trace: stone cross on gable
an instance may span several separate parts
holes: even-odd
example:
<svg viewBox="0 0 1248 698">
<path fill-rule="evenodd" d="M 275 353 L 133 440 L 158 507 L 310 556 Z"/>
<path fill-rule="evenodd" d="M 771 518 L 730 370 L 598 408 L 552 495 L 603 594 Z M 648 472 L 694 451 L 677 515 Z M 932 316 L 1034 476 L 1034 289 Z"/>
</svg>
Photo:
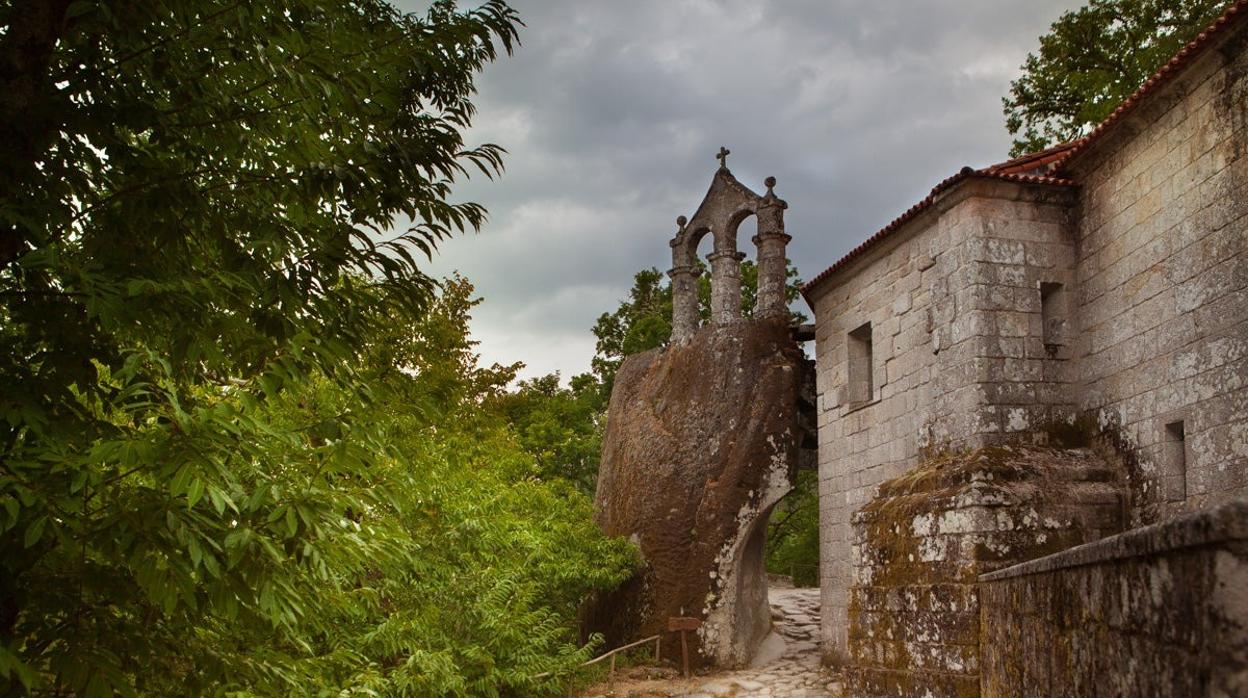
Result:
<svg viewBox="0 0 1248 698">
<path fill-rule="evenodd" d="M 726 162 L 727 157 L 730 153 L 730 150 L 726 149 L 727 148 L 721 146 L 719 153 L 715 156 L 720 162 L 720 169 L 727 169 Z"/>
</svg>

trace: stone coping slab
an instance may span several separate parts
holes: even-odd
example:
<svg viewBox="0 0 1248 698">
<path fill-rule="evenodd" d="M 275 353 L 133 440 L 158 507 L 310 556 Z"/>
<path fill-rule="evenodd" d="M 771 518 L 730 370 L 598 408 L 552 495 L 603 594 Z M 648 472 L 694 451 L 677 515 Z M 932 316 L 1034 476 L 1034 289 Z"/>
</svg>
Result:
<svg viewBox="0 0 1248 698">
<path fill-rule="evenodd" d="M 1150 556 L 1181 549 L 1206 546 L 1226 541 L 1248 540 L 1248 498 L 1232 501 L 1209 510 L 1190 514 L 1175 520 L 1138 528 L 979 576 L 979 582 L 990 582 L 1124 559 Z"/>
</svg>

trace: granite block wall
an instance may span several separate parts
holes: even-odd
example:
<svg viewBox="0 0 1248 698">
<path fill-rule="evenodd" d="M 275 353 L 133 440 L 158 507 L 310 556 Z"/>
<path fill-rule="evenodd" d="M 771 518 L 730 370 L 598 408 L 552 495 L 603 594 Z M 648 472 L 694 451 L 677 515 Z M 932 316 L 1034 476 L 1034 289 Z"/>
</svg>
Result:
<svg viewBox="0 0 1248 698">
<path fill-rule="evenodd" d="M 1006 698 L 1029 696 L 1154 696 L 1161 698 L 1196 696 L 1234 697 L 1248 695 L 1248 501 L 1240 500 L 1207 512 L 1135 530 L 982 576 L 978 591 L 982 653 L 980 658 L 982 695 Z"/>
<path fill-rule="evenodd" d="M 926 209 L 807 292 L 816 317 L 824 649 L 834 660 L 847 658 L 848 589 L 852 583 L 851 519 L 874 498 L 878 484 L 906 473 L 926 454 L 1006 443 L 1043 443 L 1053 435 L 1097 435 L 1119 454 L 1130 526 L 1167 520 L 1248 495 L 1248 159 L 1248 31 L 1241 22 L 1065 165 L 1060 174 L 1078 183 L 1078 189 L 971 177 L 942 192 Z"/>
<path fill-rule="evenodd" d="M 877 484 L 910 470 L 924 451 L 985 446 L 1019 437 L 1034 438 L 1036 427 L 1073 417 L 1073 401 L 1067 389 L 1069 349 L 1065 339 L 1046 344 L 1040 284 L 1058 284 L 1067 289 L 1072 282 L 1075 253 L 1068 223 L 1074 192 L 1067 188 L 1030 186 L 1000 181 L 967 181 L 857 266 L 842 274 L 843 281 L 825 284 L 815 298 L 822 565 L 825 652 L 844 657 L 850 566 L 850 516 L 869 501 Z"/>
<path fill-rule="evenodd" d="M 847 694 L 863 698 L 950 698 L 980 695 L 981 633 L 978 580 L 979 574 L 1099 538 L 1122 529 L 1122 506 L 1111 468 L 1090 450 L 1003 446 L 929 459 L 911 473 L 880 485 L 878 496 L 854 516 L 854 580 L 850 591 L 848 659 L 845 671 Z"/>
<path fill-rule="evenodd" d="M 1165 519 L 1248 493 L 1248 163 L 1245 158 L 1248 111 L 1248 57 L 1242 31 L 1186 69 L 1185 75 L 1141 107 L 1134 116 L 1070 166 L 1082 186 L 1077 229 L 1077 295 L 1073 352 L 1079 407 L 1092 425 L 1113 434 L 1131 458 L 1133 517 L 1137 524 Z"/>
</svg>

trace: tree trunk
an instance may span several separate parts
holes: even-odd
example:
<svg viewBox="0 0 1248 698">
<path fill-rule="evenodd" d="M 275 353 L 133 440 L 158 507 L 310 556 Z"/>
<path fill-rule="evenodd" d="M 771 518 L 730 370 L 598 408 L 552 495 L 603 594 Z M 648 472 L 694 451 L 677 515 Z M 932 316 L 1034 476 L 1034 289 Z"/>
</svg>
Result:
<svg viewBox="0 0 1248 698">
<path fill-rule="evenodd" d="M 65 30 L 67 9 L 71 0 L 14 0 L 9 13 L 9 24 L 0 43 L 0 149 L 5 155 L 0 161 L 0 199 L 12 205 L 30 195 L 21 190 L 29 185 L 37 172 L 36 164 L 60 128 L 59 119 L 53 118 L 54 111 L 48 108 L 56 98 L 56 89 L 49 74 L 56 45 Z M 6 224 L 0 230 L 0 270 L 23 253 L 28 241 L 28 232 L 19 224 Z"/>
</svg>

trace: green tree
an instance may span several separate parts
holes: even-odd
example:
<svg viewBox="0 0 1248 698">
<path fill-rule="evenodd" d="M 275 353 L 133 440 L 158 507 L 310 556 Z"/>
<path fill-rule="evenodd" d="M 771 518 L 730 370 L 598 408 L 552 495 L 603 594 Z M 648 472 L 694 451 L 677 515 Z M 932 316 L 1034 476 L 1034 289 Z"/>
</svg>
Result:
<svg viewBox="0 0 1248 698">
<path fill-rule="evenodd" d="M 370 340 L 361 368 L 372 395 L 365 404 L 329 381 L 284 395 L 285 408 L 298 415 L 291 424 L 335 422 L 348 406 L 355 412 L 342 422 L 358 434 L 371 434 L 373 463 L 365 474 L 351 472 L 352 486 L 368 492 L 372 503 L 355 518 L 388 545 L 364 564 L 337 566 L 337 584 L 317 584 L 309 605 L 325 616 L 300 625 L 300 642 L 310 648 L 305 661 L 316 673 L 295 675 L 308 684 L 386 695 L 504 695 L 556 692 L 595 646 L 577 647 L 576 612 L 588 591 L 613 587 L 629 575 L 636 561 L 632 547 L 623 540 L 608 540 L 592 525 L 589 499 L 560 480 L 533 477 L 543 469 L 497 411 L 487 407 L 503 397 L 518 365 L 481 367 L 468 331 L 471 310 L 480 302 L 467 280 L 453 277 L 419 323 L 384 323 Z M 357 552 L 354 540 L 341 545 L 345 553 Z M 270 647 L 259 637 L 247 650 Z"/>
<path fill-rule="evenodd" d="M 494 405 L 511 425 L 521 446 L 537 460 L 539 478 L 546 480 L 561 478 L 571 483 L 580 491 L 593 495 L 602 445 L 602 422 L 605 406 L 600 385 L 592 374 L 583 374 L 573 377 L 568 387 L 563 387 L 558 372 L 518 383 L 517 389 L 494 400 Z"/>
<path fill-rule="evenodd" d="M 500 0 L 466 11 L 439 0 L 422 17 L 402 15 L 380 0 L 173 1 L 13 0 L 0 6 L 0 203 L 0 407 L 0 692 L 184 694 L 215 690 L 287 695 L 378 683 L 387 692 L 476 695 L 533 688 L 540 668 L 557 669 L 584 653 L 567 642 L 566 611 L 584 586 L 609 582 L 620 556 L 593 538 L 567 539 L 595 563 L 560 572 L 561 539 L 585 529 L 586 503 L 523 476 L 536 468 L 503 425 L 471 420 L 446 406 L 485 404 L 508 371 L 469 369 L 455 324 L 422 324 L 436 288 L 414 261 L 446 236 L 482 223 L 480 206 L 446 202 L 452 183 L 473 168 L 492 176 L 502 166 L 498 146 L 466 147 L 474 74 L 514 42 L 517 16 Z M 424 328 L 406 344 L 377 334 L 377 327 Z M 384 654 L 368 642 L 389 638 L 395 616 L 407 623 Z M 400 212 L 416 223 L 393 235 L 389 223 Z M 422 589 L 435 601 L 421 605 L 406 589 Z"/>
<path fill-rule="evenodd" d="M 813 469 L 798 472 L 793 490 L 772 511 L 768 524 L 766 547 L 766 567 L 769 572 L 791 576 L 797 586 L 813 587 L 819 585 L 819 526 L 818 473 Z"/>
<path fill-rule="evenodd" d="M 1040 51 L 1028 55 L 1022 67 L 1023 75 L 1011 83 L 1010 94 L 1003 99 L 1007 128 L 1015 138 L 1010 154 L 1016 157 L 1083 136 L 1104 119 L 1166 61 L 1219 15 L 1226 5 L 1226 0 L 1092 0 L 1085 8 L 1064 13 L 1040 39 Z"/>
<path fill-rule="evenodd" d="M 312 565 L 289 564 L 276 571 L 281 600 L 294 599 L 304 613 L 279 626 L 207 616 L 190 642 L 167 636 L 155 664 L 141 675 L 153 693 L 204 693 L 215 684 L 271 695 L 306 694 L 324 691 L 385 695 L 474 696 L 556 692 L 594 647 L 577 647 L 576 610 L 587 592 L 617 584 L 632 569 L 634 554 L 627 542 L 606 540 L 591 524 L 589 499 L 556 481 L 551 484 L 532 477 L 538 465 L 521 447 L 503 419 L 481 406 L 502 396 L 516 366 L 480 366 L 467 330 L 471 310 L 479 303 L 466 279 L 452 278 L 416 323 L 380 323 L 370 335 L 359 365 L 360 380 L 369 388 L 369 400 L 325 377 L 313 376 L 261 405 L 267 426 L 279 439 L 259 439 L 266 457 L 258 465 L 271 469 L 260 483 L 285 494 L 289 503 L 258 526 L 245 528 L 256 540 L 295 546 Z M 148 632 L 157 636 L 186 629 L 159 618 Z"/>
</svg>

